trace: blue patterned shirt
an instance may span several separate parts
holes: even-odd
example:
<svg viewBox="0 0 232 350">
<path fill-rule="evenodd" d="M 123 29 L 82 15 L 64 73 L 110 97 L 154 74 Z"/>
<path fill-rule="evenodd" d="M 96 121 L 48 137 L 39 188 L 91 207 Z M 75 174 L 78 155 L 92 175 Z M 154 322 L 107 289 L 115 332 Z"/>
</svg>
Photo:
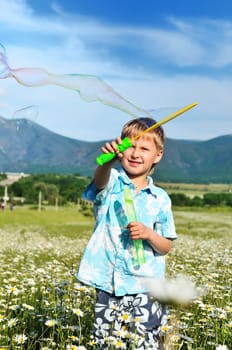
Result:
<svg viewBox="0 0 232 350">
<path fill-rule="evenodd" d="M 134 243 L 130 238 L 129 233 L 126 227 L 129 224 L 125 210 L 124 193 L 124 187 L 128 185 L 132 193 L 137 219 L 138 221 L 151 228 L 160 235 L 169 239 L 175 239 L 176 235 L 173 217 L 171 209 L 171 201 L 167 193 L 162 189 L 154 185 L 152 178 L 148 176 L 148 186 L 137 193 L 133 184 L 123 169 L 112 169 L 109 181 L 106 187 L 99 192 L 93 182 L 86 188 L 83 197 L 94 202 L 95 222 L 94 232 L 85 249 L 77 274 L 78 280 L 86 284 L 105 291 L 120 296 L 128 294 L 133 294 L 142 293 L 147 291 L 143 281 L 147 278 L 152 279 L 163 279 L 165 272 L 165 257 L 154 250 L 150 244 L 145 240 L 143 240 L 146 262 L 140 266 L 134 264 L 133 254 L 134 250 Z"/>
</svg>

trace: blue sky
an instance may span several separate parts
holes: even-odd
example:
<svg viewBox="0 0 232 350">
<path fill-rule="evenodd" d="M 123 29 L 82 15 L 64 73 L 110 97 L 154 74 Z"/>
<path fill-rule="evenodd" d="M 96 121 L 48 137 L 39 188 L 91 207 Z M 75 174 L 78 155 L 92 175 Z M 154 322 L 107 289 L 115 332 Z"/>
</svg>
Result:
<svg viewBox="0 0 232 350">
<path fill-rule="evenodd" d="M 197 101 L 199 105 L 182 116 L 163 126 L 169 138 L 204 140 L 231 133 L 232 51 L 232 0 L 213 1 L 209 0 L 196 1 L 176 0 L 77 0 L 73 1 L 25 0 L 0 0 L 0 42 L 5 46 L 9 66 L 14 69 L 21 67 L 42 67 L 50 73 L 59 75 L 70 74 L 93 75 L 101 78 L 124 98 L 140 108 L 148 111 L 153 110 L 152 114 L 158 120 L 170 113 L 184 106 Z M 132 115 L 98 102 L 86 102 L 76 91 L 53 85 L 47 85 L 39 87 L 24 87 L 13 79 L 0 79 L 0 115 L 6 118 L 26 117 L 55 132 L 75 139 L 92 141 L 112 139 L 119 135 L 123 124 L 130 119 Z"/>
</svg>

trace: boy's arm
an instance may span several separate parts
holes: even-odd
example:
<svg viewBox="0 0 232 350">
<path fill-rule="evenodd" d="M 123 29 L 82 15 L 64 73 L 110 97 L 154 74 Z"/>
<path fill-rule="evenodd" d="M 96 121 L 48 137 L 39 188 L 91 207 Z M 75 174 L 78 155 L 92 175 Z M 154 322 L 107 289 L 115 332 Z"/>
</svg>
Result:
<svg viewBox="0 0 232 350">
<path fill-rule="evenodd" d="M 117 157 L 110 161 L 96 168 L 94 175 L 94 182 L 96 186 L 99 190 L 102 190 L 107 184 L 109 180 L 110 176 L 111 169 L 113 165 L 117 158 Z M 121 138 L 119 137 L 115 140 L 117 141 L 113 141 L 110 143 L 106 143 L 101 149 L 102 153 L 116 152 L 117 156 L 119 155 L 120 156 L 121 155 L 117 147 L 117 144 L 121 144 Z"/>
<path fill-rule="evenodd" d="M 172 244 L 170 239 L 161 236 L 150 228 L 145 226 L 143 223 L 139 222 L 130 222 L 127 227 L 130 233 L 130 236 L 132 240 L 138 239 L 147 240 L 154 250 L 159 253 L 164 255 L 168 253 L 170 251 L 171 247 Z"/>
<path fill-rule="evenodd" d="M 152 230 L 151 229 L 150 235 L 149 235 L 147 240 L 154 250 L 161 254 L 167 254 L 171 249 L 172 243 L 170 239 L 163 237 L 158 234 Z M 148 230 L 150 230 L 149 227 Z"/>
<path fill-rule="evenodd" d="M 103 165 L 96 168 L 94 175 L 94 182 L 97 188 L 97 189 L 101 190 L 104 189 L 108 182 L 110 177 L 110 173 L 113 163 L 113 161 L 109 161 L 111 162 L 106 163 Z"/>
</svg>

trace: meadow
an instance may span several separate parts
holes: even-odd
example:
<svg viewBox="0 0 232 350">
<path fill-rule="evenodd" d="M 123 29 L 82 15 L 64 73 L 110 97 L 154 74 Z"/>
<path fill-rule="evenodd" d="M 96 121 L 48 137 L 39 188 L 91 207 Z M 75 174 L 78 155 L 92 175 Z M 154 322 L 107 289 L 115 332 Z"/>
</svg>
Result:
<svg viewBox="0 0 232 350">
<path fill-rule="evenodd" d="M 54 208 L 48 207 L 40 211 L 27 207 L 15 207 L 13 211 L 6 209 L 0 212 L 0 240 L 1 244 L 0 257 L 0 349 L 18 349 L 45 350 L 56 349 L 73 350 L 96 349 L 92 333 L 93 308 L 96 293 L 93 289 L 79 285 L 75 275 L 84 248 L 91 234 L 94 223 L 93 218 L 83 216 L 76 206 Z M 165 337 L 165 350 L 175 350 L 187 349 L 208 350 L 215 349 L 222 350 L 231 349 L 232 339 L 232 231 L 231 208 L 173 208 L 178 236 L 178 240 L 174 242 L 172 251 L 167 257 L 167 277 L 173 278 L 179 275 L 186 275 L 196 286 L 204 287 L 204 294 L 187 306 L 170 305 L 169 324 L 163 327 L 162 331 Z M 124 332 L 119 332 L 106 341 L 109 349 L 125 349 L 131 335 Z M 137 349 L 135 336 L 131 349 Z"/>
<path fill-rule="evenodd" d="M 203 197 L 204 194 L 209 193 L 225 193 L 232 192 L 232 185 L 230 184 L 222 184 L 212 183 L 204 184 L 198 183 L 200 184 L 192 183 L 169 183 L 167 182 L 165 183 L 160 182 L 156 185 L 158 185 L 162 188 L 164 188 L 169 194 L 174 193 L 183 193 L 187 196 L 191 198 L 195 196 Z"/>
</svg>

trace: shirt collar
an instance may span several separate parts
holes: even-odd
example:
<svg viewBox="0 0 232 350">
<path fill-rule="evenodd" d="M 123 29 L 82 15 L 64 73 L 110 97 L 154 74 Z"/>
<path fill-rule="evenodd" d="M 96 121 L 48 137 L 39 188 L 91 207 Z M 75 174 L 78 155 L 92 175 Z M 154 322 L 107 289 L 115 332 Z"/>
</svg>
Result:
<svg viewBox="0 0 232 350">
<path fill-rule="evenodd" d="M 134 186 L 132 182 L 128 176 L 125 171 L 122 167 L 119 167 L 118 172 L 119 170 L 119 179 L 125 184 L 123 185 L 128 185 L 131 189 L 135 187 Z M 156 197 L 157 197 L 157 193 L 156 186 L 154 184 L 151 176 L 147 176 L 148 183 L 147 187 L 142 190 L 145 191 L 150 191 L 150 193 Z"/>
</svg>

